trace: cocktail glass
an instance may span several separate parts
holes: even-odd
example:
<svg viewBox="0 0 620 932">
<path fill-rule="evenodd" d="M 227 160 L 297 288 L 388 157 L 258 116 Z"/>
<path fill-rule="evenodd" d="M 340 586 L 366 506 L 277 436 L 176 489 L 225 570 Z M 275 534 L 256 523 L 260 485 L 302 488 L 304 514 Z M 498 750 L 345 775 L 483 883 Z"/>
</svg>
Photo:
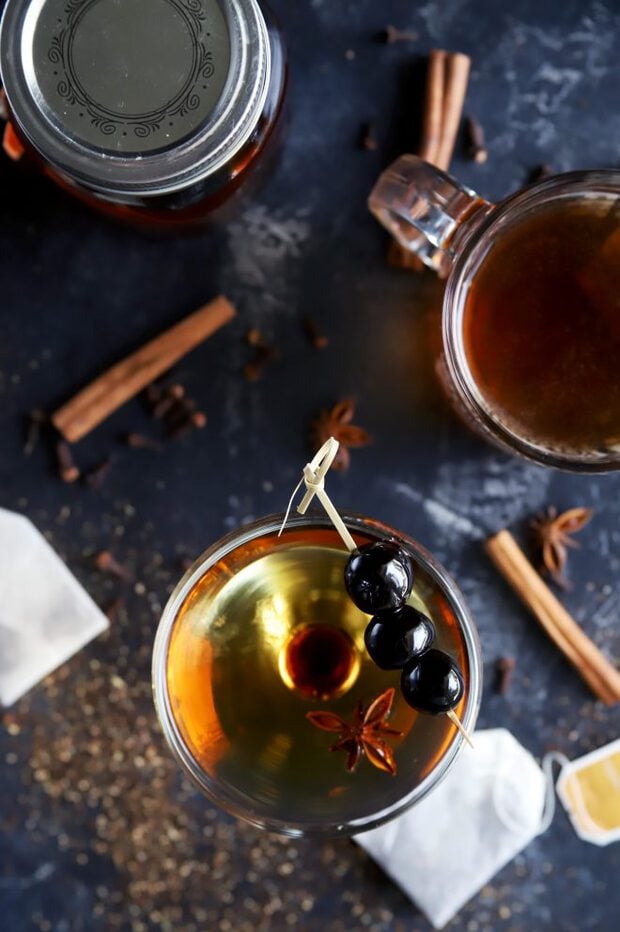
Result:
<svg viewBox="0 0 620 932">
<path fill-rule="evenodd" d="M 234 815 L 264 829 L 289 835 L 325 836 L 357 833 L 385 822 L 419 801 L 446 775 L 464 741 L 447 716 L 418 713 L 405 703 L 398 688 L 399 671 L 382 671 L 370 659 L 364 648 L 364 631 L 369 619 L 349 600 L 342 578 L 348 554 L 328 517 L 312 515 L 291 518 L 280 537 L 281 515 L 272 515 L 235 531 L 208 548 L 181 580 L 167 604 L 156 637 L 153 666 L 155 700 L 164 735 L 185 772 L 209 798 Z M 460 591 L 439 563 L 419 543 L 379 522 L 350 514 L 342 519 L 357 544 L 396 539 L 406 547 L 414 564 L 415 584 L 409 602 L 432 618 L 436 629 L 436 646 L 453 655 L 463 672 L 466 690 L 456 711 L 468 732 L 474 727 L 481 696 L 481 661 L 478 637 Z M 329 750 L 335 736 L 314 727 L 305 715 L 318 709 L 334 712 L 347 722 L 353 720 L 358 702 L 366 705 L 391 686 L 396 692 L 389 724 L 403 736 L 391 739 L 396 761 L 395 776 L 378 769 L 363 757 L 352 774 L 346 770 L 346 754 Z"/>
</svg>

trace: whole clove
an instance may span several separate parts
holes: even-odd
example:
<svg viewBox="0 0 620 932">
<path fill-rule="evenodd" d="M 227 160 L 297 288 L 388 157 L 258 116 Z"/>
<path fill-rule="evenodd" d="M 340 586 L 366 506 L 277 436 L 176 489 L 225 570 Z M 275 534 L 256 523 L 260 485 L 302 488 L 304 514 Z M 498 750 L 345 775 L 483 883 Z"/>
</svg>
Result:
<svg viewBox="0 0 620 932">
<path fill-rule="evenodd" d="M 108 456 L 87 473 L 85 475 L 86 484 L 93 490 L 99 490 L 103 485 L 113 465 L 113 456 Z"/>
<path fill-rule="evenodd" d="M 64 441 L 59 441 L 56 446 L 56 453 L 59 477 L 67 484 L 71 484 L 77 481 L 80 476 L 80 471 L 74 462 L 69 444 Z"/>
<path fill-rule="evenodd" d="M 303 321 L 303 328 L 307 338 L 313 348 L 319 350 L 323 349 L 328 346 L 329 342 L 328 338 L 320 331 L 316 323 L 313 319 L 306 317 Z"/>
<path fill-rule="evenodd" d="M 166 419 L 166 424 L 169 436 L 175 438 L 183 435 L 193 428 L 202 429 L 206 426 L 207 418 L 204 412 L 197 410 L 195 402 L 189 398 L 184 396 L 179 398 L 169 413 Z"/>
<path fill-rule="evenodd" d="M 196 406 L 194 401 L 190 398 L 184 395 L 176 399 L 174 404 L 165 416 L 165 423 L 168 429 L 174 426 L 177 422 L 187 420 L 190 414 L 194 411 Z"/>
<path fill-rule="evenodd" d="M 379 40 L 385 44 L 391 44 L 404 41 L 416 41 L 418 38 L 418 33 L 414 31 L 402 30 L 392 25 L 387 25 L 379 34 Z"/>
<path fill-rule="evenodd" d="M 151 384 L 147 385 L 144 391 L 144 398 L 150 411 L 152 410 L 162 397 L 162 390 L 160 386 L 152 382 Z"/>
<path fill-rule="evenodd" d="M 496 692 L 503 696 L 507 694 L 516 664 L 515 659 L 510 657 L 502 657 L 497 659 L 495 666 L 496 679 L 495 684 L 495 688 Z"/>
<path fill-rule="evenodd" d="M 205 429 L 207 422 L 207 417 L 205 413 L 201 411 L 195 411 L 190 418 L 192 426 L 196 429 Z"/>
<path fill-rule="evenodd" d="M 23 452 L 26 457 L 31 456 L 39 442 L 42 426 L 47 423 L 48 417 L 46 413 L 39 408 L 30 412 L 28 419 L 28 423 L 25 443 L 23 448 Z"/>
<path fill-rule="evenodd" d="M 260 377 L 267 363 L 273 359 L 277 355 L 275 350 L 265 342 L 262 332 L 257 328 L 251 328 L 246 334 L 245 339 L 246 343 L 255 349 L 253 358 L 246 363 L 244 367 L 244 375 L 248 381 L 257 381 Z"/>
<path fill-rule="evenodd" d="M 136 432 L 130 432 L 123 437 L 124 441 L 126 445 L 133 449 L 149 449 L 160 453 L 162 449 L 162 445 L 154 439 L 146 435 Z"/>
<path fill-rule="evenodd" d="M 267 364 L 276 358 L 277 354 L 274 348 L 263 344 L 256 346 L 254 357 L 245 364 L 244 369 L 244 374 L 246 379 L 251 382 L 257 381 L 261 376 Z"/>
<path fill-rule="evenodd" d="M 111 624 L 115 622 L 125 607 L 125 599 L 119 596 L 112 600 L 105 610 L 104 613 L 110 622 Z"/>
<path fill-rule="evenodd" d="M 264 340 L 261 332 L 258 327 L 253 327 L 248 330 L 245 337 L 247 344 L 254 347 L 264 345 Z"/>
<path fill-rule="evenodd" d="M 177 438 L 184 435 L 193 429 L 203 429 L 207 423 L 207 417 L 204 412 L 192 408 L 185 411 L 182 417 L 173 422 L 169 428 L 169 436 L 172 438 Z"/>
<path fill-rule="evenodd" d="M 205 427 L 207 422 L 207 418 L 203 411 L 197 411 L 195 402 L 187 396 L 185 387 L 178 383 L 174 383 L 150 395 L 154 403 L 150 409 L 155 418 L 163 420 L 169 437 L 176 438 L 186 433 L 192 429 L 201 429 Z M 129 446 L 146 448 L 161 449 L 160 445 L 140 434 L 133 433 L 126 436 L 126 441 Z M 246 340 L 253 345 L 258 341 L 259 346 L 262 339 L 260 332 L 256 329 L 246 334 Z"/>
<path fill-rule="evenodd" d="M 528 176 L 528 182 L 533 183 L 545 179 L 553 174 L 553 170 L 551 165 L 547 163 L 542 163 L 531 170 Z"/>
<path fill-rule="evenodd" d="M 129 569 L 118 561 L 116 559 L 109 550 L 102 550 L 95 557 L 95 566 L 101 571 L 109 574 L 127 582 L 133 580 L 133 575 Z"/>
<path fill-rule="evenodd" d="M 378 147 L 378 143 L 374 131 L 374 125 L 370 122 L 364 122 L 360 127 L 358 147 L 366 151 L 376 151 Z"/>
<path fill-rule="evenodd" d="M 167 387 L 163 392 L 159 400 L 154 406 L 152 410 L 152 414 L 154 418 L 159 419 L 165 418 L 178 402 L 185 397 L 185 387 L 176 383 Z"/>
<path fill-rule="evenodd" d="M 471 159 L 477 163 L 481 164 L 487 161 L 488 153 L 486 146 L 483 127 L 475 116 L 467 116 L 465 123 L 465 131 L 466 147 L 467 153 Z"/>
</svg>

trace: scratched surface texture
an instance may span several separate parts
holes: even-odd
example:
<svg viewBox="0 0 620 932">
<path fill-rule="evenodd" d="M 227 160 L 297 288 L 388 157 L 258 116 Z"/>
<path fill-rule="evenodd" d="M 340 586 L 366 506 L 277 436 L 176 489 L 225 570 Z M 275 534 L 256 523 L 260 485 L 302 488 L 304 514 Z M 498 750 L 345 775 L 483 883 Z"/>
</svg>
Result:
<svg viewBox="0 0 620 932">
<path fill-rule="evenodd" d="M 180 776 L 162 744 L 150 699 L 150 650 L 158 616 L 185 558 L 241 522 L 283 508 L 308 452 L 309 426 L 317 411 L 348 395 L 357 399 L 357 420 L 373 434 L 375 444 L 354 454 L 349 474 L 329 481 L 338 505 L 377 516 L 414 535 L 441 559 L 462 585 L 478 624 L 487 668 L 480 725 L 508 727 L 536 757 L 553 746 L 573 758 L 618 737 L 619 713 L 602 709 L 489 566 L 480 544 L 486 534 L 508 524 L 520 534 L 528 517 L 545 504 L 593 506 L 595 515 L 570 566 L 573 588 L 562 598 L 593 639 L 613 659 L 620 655 L 620 477 L 570 477 L 510 459 L 472 437 L 449 412 L 432 377 L 440 287 L 429 277 L 416 278 L 386 267 L 386 236 L 366 212 L 365 199 L 378 172 L 391 158 L 416 146 L 425 52 L 436 46 L 465 50 L 474 57 L 467 106 L 486 127 L 490 159 L 482 167 L 456 155 L 452 170 L 490 200 L 519 188 L 533 167 L 546 161 L 558 169 L 618 166 L 620 25 L 619 0 L 496 3 L 467 0 L 406 4 L 393 0 L 276 0 L 289 44 L 291 75 L 288 122 L 278 164 L 259 192 L 240 204 L 232 220 L 197 236 L 153 240 L 102 221 L 43 181 L 0 161 L 0 265 L 2 276 L 0 363 L 0 504 L 31 516 L 102 607 L 124 596 L 110 629 L 4 715 L 0 732 L 0 908 L 5 932 L 28 930 L 313 930 L 427 932 L 427 922 L 355 844 L 282 840 L 243 826 L 204 802 Z M 207 430 L 166 445 L 162 454 L 125 450 L 116 439 L 125 430 L 155 431 L 139 402 L 131 403 L 77 447 L 76 456 L 85 469 L 112 452 L 116 460 L 101 491 L 59 483 L 44 445 L 23 456 L 23 415 L 32 408 L 53 408 L 106 365 L 222 290 L 239 306 L 238 320 L 183 362 L 175 373 L 210 416 Z M 617 929 L 620 915 L 620 847 L 597 848 L 578 841 L 562 811 L 549 830 L 493 879 L 449 926 L 451 932 Z M 254 385 L 241 375 L 249 352 L 242 335 L 256 325 L 280 354 Z M 93 554 L 106 547 L 131 569 L 135 581 L 126 586 L 94 570 Z M 493 694 L 493 663 L 500 655 L 517 658 L 513 681 L 506 698 Z M 383 46 L 373 38 L 388 22 L 419 32 L 415 43 Z M 303 316 L 312 315 L 331 342 L 321 354 L 311 349 L 300 330 Z M 370 153 L 356 147 L 360 123 L 372 120 L 379 147 Z"/>
</svg>

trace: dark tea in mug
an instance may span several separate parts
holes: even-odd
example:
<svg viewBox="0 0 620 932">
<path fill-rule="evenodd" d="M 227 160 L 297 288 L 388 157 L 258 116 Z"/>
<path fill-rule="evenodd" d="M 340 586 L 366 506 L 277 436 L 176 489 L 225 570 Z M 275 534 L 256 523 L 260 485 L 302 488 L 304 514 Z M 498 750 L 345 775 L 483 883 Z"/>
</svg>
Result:
<svg viewBox="0 0 620 932">
<path fill-rule="evenodd" d="M 438 376 L 456 411 L 474 431 L 497 446 L 543 465 L 579 471 L 620 471 L 620 172 L 609 170 L 573 172 L 542 180 L 494 205 L 417 156 L 404 155 L 382 173 L 369 197 L 370 210 L 404 248 L 418 256 L 424 263 L 447 274 L 442 313 L 443 352 L 437 363 Z"/>
<path fill-rule="evenodd" d="M 536 445 L 569 454 L 620 452 L 620 205 L 617 198 L 563 196 L 522 213 L 494 239 L 471 276 L 463 313 L 463 344 L 468 365 L 485 405 L 506 429 Z"/>
</svg>

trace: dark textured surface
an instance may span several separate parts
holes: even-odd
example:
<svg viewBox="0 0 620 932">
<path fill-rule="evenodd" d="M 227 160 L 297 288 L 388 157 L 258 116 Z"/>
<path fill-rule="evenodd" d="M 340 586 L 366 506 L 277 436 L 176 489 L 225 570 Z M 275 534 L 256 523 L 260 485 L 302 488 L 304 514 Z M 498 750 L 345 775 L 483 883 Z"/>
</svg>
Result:
<svg viewBox="0 0 620 932">
<path fill-rule="evenodd" d="M 103 607 L 123 589 L 93 569 L 92 553 L 107 547 L 133 568 L 136 581 L 111 629 L 5 715 L 0 736 L 1 821 L 0 902 L 3 929 L 182 929 L 427 930 L 430 926 L 354 844 L 289 841 L 259 835 L 205 804 L 181 779 L 158 734 L 150 699 L 150 648 L 160 610 L 185 554 L 194 554 L 241 520 L 283 507 L 307 454 L 308 425 L 317 410 L 351 393 L 358 399 L 358 421 L 374 434 L 374 446 L 354 454 L 349 474 L 329 483 L 337 504 L 379 517 L 415 535 L 441 559 L 464 588 L 479 627 L 488 669 L 480 725 L 508 727 L 537 757 L 554 746 L 573 758 L 618 736 L 619 713 L 602 709 L 490 568 L 479 543 L 487 531 L 521 522 L 543 504 L 592 505 L 597 512 L 570 567 L 574 588 L 564 597 L 570 609 L 608 656 L 619 656 L 620 477 L 569 477 L 511 460 L 472 438 L 444 406 L 432 377 L 432 332 L 441 293 L 437 284 L 385 266 L 386 237 L 366 212 L 365 197 L 383 164 L 415 145 L 422 55 L 436 44 L 469 52 L 474 61 L 467 105 L 485 124 L 490 155 L 482 167 L 455 157 L 453 171 L 489 199 L 518 188 L 534 165 L 548 161 L 557 169 L 617 165 L 620 113 L 617 108 L 620 7 L 617 1 L 544 3 L 430 2 L 414 10 L 399 1 L 278 0 L 288 40 L 292 78 L 287 135 L 278 168 L 262 189 L 228 224 L 193 238 L 154 241 L 103 222 L 45 183 L 0 160 L 0 265 L 2 276 L 0 363 L 0 504 L 29 514 Z M 78 447 L 77 458 L 86 467 L 114 448 L 118 458 L 101 492 L 59 484 L 43 449 L 23 458 L 22 415 L 33 407 L 51 408 L 107 364 L 221 290 L 238 304 L 240 319 L 180 365 L 177 375 L 210 415 L 207 431 L 168 445 L 162 455 L 127 451 L 114 444 L 122 430 L 152 430 L 139 402 L 131 403 Z M 449 927 L 454 930 L 617 929 L 620 908 L 618 844 L 601 850 L 579 841 L 560 811 L 551 829 L 498 875 Z M 241 335 L 252 324 L 280 347 L 280 357 L 254 385 L 240 374 L 248 352 Z M 502 654 L 518 658 L 510 692 L 504 699 L 491 691 L 493 661 Z M 416 44 L 379 45 L 372 36 L 389 22 L 419 31 Z M 321 356 L 307 345 L 299 322 L 310 313 L 331 339 Z M 374 153 L 356 149 L 359 125 L 373 119 L 380 148 Z"/>
</svg>

